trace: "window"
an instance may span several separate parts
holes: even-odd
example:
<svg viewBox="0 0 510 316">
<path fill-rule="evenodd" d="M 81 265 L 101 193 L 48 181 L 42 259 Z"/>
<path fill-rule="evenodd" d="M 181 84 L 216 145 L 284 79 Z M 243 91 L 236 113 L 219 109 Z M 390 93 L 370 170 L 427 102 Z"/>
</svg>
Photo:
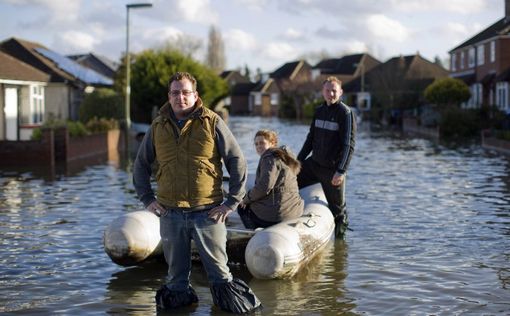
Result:
<svg viewBox="0 0 510 316">
<path fill-rule="evenodd" d="M 477 83 L 470 86 L 471 96 L 471 97 L 468 101 L 465 107 L 468 108 L 478 108 L 481 106 L 482 102 L 482 85 Z"/>
<path fill-rule="evenodd" d="M 456 71 L 456 53 L 452 53 L 451 60 L 451 69 L 452 71 Z"/>
<path fill-rule="evenodd" d="M 495 44 L 496 44 L 495 41 L 491 41 L 490 44 L 490 61 L 491 63 L 495 62 L 496 58 L 496 54 L 495 49 L 496 51 Z"/>
<path fill-rule="evenodd" d="M 31 106 L 32 118 L 31 123 L 35 124 L 39 124 L 43 122 L 44 112 L 44 89 L 43 87 L 38 85 L 33 85 L 35 86 L 31 86 L 32 93 L 31 94 Z"/>
<path fill-rule="evenodd" d="M 485 56 L 485 51 L 483 43 L 482 45 L 477 46 L 477 65 L 482 65 L 484 64 Z"/>
<path fill-rule="evenodd" d="M 278 105 L 279 101 L 279 94 L 277 93 L 272 93 L 271 96 L 271 105 Z"/>
<path fill-rule="evenodd" d="M 460 54 L 460 63 L 459 67 L 460 69 L 464 69 L 465 61 L 465 53 L 463 50 Z"/>
<path fill-rule="evenodd" d="M 312 69 L 311 74 L 312 80 L 316 80 L 320 75 L 321 74 L 321 70 L 319 69 Z"/>
<path fill-rule="evenodd" d="M 473 68 L 475 65 L 475 49 L 476 48 L 472 47 L 468 50 L 468 66 L 469 68 Z"/>
<path fill-rule="evenodd" d="M 20 110 L 20 124 L 42 124 L 44 117 L 44 86 L 38 85 L 25 86 L 25 87 L 21 89 Z"/>
<path fill-rule="evenodd" d="M 510 86 L 508 82 L 498 82 L 496 85 L 496 104 L 499 109 L 508 113 L 510 110 L 509 89 L 510 91 L 509 86 Z"/>
<path fill-rule="evenodd" d="M 481 105 L 483 100 L 482 99 L 482 84 L 477 83 L 477 84 L 474 85 L 475 93 L 475 100 L 474 104 L 475 108 L 479 108 Z"/>
<path fill-rule="evenodd" d="M 254 93 L 254 104 L 257 105 L 261 105 L 262 101 L 262 98 L 261 93 Z"/>
</svg>

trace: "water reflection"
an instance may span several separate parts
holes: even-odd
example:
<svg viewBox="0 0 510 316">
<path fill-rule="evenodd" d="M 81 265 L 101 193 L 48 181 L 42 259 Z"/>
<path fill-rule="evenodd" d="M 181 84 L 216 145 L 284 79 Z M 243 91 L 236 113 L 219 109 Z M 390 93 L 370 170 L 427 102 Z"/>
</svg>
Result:
<svg viewBox="0 0 510 316">
<path fill-rule="evenodd" d="M 510 159 L 472 144 L 459 147 L 404 137 L 395 132 L 376 131 L 361 127 L 356 152 L 350 169 L 347 196 L 352 231 L 345 242 L 336 241 L 317 259 L 292 280 L 253 280 L 244 267 L 232 266 L 233 273 L 249 283 L 265 305 L 261 315 L 335 315 L 339 314 L 390 315 L 510 314 L 509 292 L 510 274 Z M 143 267 L 123 268 L 112 263 L 101 247 L 103 230 L 115 216 L 142 208 L 131 183 L 131 160 L 120 157 L 118 163 L 98 162 L 52 169 L 0 169 L 0 312 L 15 314 L 94 314 L 155 315 L 154 296 L 166 277 L 166 264 L 157 261 Z M 253 145 L 253 134 L 261 127 L 280 131 L 280 142 L 298 153 L 309 125 L 275 119 L 230 117 L 229 123 L 246 156 L 250 171 L 254 171 L 258 161 Z M 194 265 L 191 278 L 200 300 L 198 306 L 177 311 L 181 315 L 224 315 L 213 305 L 205 273 L 200 265 Z"/>
</svg>

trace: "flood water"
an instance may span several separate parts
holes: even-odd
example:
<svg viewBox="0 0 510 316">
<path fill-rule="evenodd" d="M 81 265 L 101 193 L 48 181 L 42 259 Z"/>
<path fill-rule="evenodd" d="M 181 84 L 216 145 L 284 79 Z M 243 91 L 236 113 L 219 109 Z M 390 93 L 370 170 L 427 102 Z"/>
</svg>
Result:
<svg viewBox="0 0 510 316">
<path fill-rule="evenodd" d="M 454 147 L 438 145 L 426 140 L 405 138 L 397 134 L 361 126 L 347 182 L 347 200 L 352 230 L 344 241 L 336 240 L 310 265 L 291 280 L 256 280 L 242 267 L 231 267 L 234 275 L 247 281 L 264 305 L 261 315 L 510 315 L 510 158 L 482 149 L 477 144 Z M 0 170 L 0 312 L 13 315 L 155 315 L 154 294 L 164 281 L 167 269 L 163 261 L 144 266 L 127 268 L 113 264 L 103 250 L 102 235 L 105 228 L 116 216 L 142 208 L 136 197 L 131 181 L 131 162 L 120 161 L 66 169 L 62 172 L 48 175 L 44 170 L 32 171 Z M 230 117 L 229 124 L 247 156 L 250 172 L 254 172 L 258 159 L 252 144 L 254 132 L 261 127 L 279 131 L 282 144 L 287 144 L 295 153 L 299 150 L 308 129 L 307 124 L 271 119 Z M 192 268 L 192 283 L 200 299 L 198 306 L 162 314 L 199 315 L 223 315 L 213 304 L 204 271 L 198 263 Z"/>
</svg>

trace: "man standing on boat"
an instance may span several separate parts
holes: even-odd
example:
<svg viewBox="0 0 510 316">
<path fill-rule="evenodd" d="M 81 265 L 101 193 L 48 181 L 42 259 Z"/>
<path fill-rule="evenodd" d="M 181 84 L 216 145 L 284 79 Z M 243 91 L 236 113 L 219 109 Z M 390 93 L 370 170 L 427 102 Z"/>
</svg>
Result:
<svg viewBox="0 0 510 316">
<path fill-rule="evenodd" d="M 246 162 L 239 146 L 224 121 L 216 114 L 204 106 L 196 90 L 197 81 L 190 73 L 178 72 L 171 77 L 168 87 L 168 101 L 162 108 L 145 135 L 134 164 L 133 177 L 136 192 L 146 208 L 160 218 L 160 231 L 165 258 L 168 264 L 167 283 L 156 293 L 156 302 L 159 309 L 171 309 L 196 303 L 198 299 L 190 283 L 189 277 L 191 272 L 191 241 L 194 241 L 207 275 L 214 303 L 226 311 L 237 313 L 246 313 L 258 307 L 260 302 L 247 285 L 241 280 L 233 278 L 227 265 L 228 260 L 226 250 L 227 235 L 225 219 L 238 205 L 245 193 L 245 185 L 247 177 Z M 229 192 L 224 202 L 223 190 L 222 159 L 229 174 Z M 150 178 L 152 173 L 151 166 L 157 161 L 158 169 L 156 174 L 157 188 L 157 199 L 151 187 Z"/>
<path fill-rule="evenodd" d="M 311 124 L 309 132 L 301 150 L 298 155 L 298 160 L 302 162 L 302 169 L 298 176 L 299 189 L 315 183 L 321 183 L 324 192 L 330 209 L 335 219 L 335 233 L 337 237 L 343 238 L 348 226 L 348 218 L 345 199 L 346 173 L 355 147 L 356 121 L 355 114 L 350 107 L 340 101 L 343 91 L 341 87 L 341 81 L 332 75 L 324 81 L 322 87 L 322 93 L 325 103 L 316 109 Z"/>
</svg>

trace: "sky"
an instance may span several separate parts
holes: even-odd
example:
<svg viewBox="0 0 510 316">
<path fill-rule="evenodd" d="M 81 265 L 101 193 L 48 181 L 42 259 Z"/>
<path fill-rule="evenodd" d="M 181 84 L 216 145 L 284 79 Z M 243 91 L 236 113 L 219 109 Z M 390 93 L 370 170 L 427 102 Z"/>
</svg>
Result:
<svg viewBox="0 0 510 316">
<path fill-rule="evenodd" d="M 214 25 L 220 32 L 225 44 L 226 69 L 241 69 L 247 66 L 251 71 L 272 72 L 285 63 L 304 58 L 313 66 L 323 57 L 338 58 L 348 54 L 367 52 L 382 62 L 392 57 L 419 53 L 432 62 L 437 55 L 443 62 L 447 60 L 449 51 L 504 16 L 504 0 L 261 0 L 14 0 L 0 0 L 0 41 L 15 37 L 39 43 L 61 54 L 80 54 L 92 52 L 119 61 L 126 48 L 126 3 L 153 3 L 151 8 L 130 9 L 130 52 L 136 53 L 148 48 L 158 48 L 177 43 L 201 44 L 192 51 L 192 57 L 204 62 L 207 49 L 209 29 Z"/>
</svg>

